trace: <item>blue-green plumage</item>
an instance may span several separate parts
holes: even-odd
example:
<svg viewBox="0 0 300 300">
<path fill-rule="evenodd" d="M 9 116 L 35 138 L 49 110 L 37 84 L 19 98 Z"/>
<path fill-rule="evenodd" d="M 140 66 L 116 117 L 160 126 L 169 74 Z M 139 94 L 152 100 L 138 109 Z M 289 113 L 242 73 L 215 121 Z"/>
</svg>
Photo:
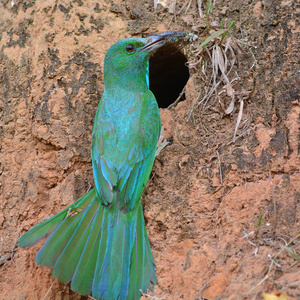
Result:
<svg viewBox="0 0 300 300">
<path fill-rule="evenodd" d="M 95 188 L 66 209 L 44 222 L 35 226 L 21 237 L 17 244 L 22 247 L 32 246 L 44 237 L 48 237 L 45 243 L 37 254 L 37 263 L 43 266 L 53 267 L 53 275 L 63 282 L 67 283 L 71 282 L 71 288 L 84 296 L 92 292 L 92 296 L 98 299 L 139 299 L 142 291 L 146 292 L 147 288 L 152 288 L 156 284 L 155 267 L 145 226 L 140 197 L 150 175 L 155 156 L 156 147 L 160 131 L 160 115 L 156 100 L 149 88 L 149 57 L 152 52 L 165 45 L 183 40 L 187 35 L 181 32 L 169 32 L 146 38 L 133 38 L 120 41 L 111 46 L 106 54 L 104 66 L 105 89 L 96 113 L 92 137 L 91 153 L 95 183 Z"/>
</svg>

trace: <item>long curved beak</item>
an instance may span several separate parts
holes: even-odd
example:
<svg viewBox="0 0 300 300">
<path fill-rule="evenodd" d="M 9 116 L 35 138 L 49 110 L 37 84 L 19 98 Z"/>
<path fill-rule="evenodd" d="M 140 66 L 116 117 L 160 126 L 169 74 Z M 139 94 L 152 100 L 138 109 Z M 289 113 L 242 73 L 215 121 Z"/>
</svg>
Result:
<svg viewBox="0 0 300 300">
<path fill-rule="evenodd" d="M 146 51 L 149 53 L 151 53 L 160 48 L 167 45 L 172 45 L 176 46 L 183 45 L 195 39 L 195 35 L 192 34 L 179 31 L 168 31 L 166 32 L 158 33 L 154 35 L 147 37 L 148 41 L 143 47 L 139 49 L 139 53 L 141 51 Z"/>
</svg>

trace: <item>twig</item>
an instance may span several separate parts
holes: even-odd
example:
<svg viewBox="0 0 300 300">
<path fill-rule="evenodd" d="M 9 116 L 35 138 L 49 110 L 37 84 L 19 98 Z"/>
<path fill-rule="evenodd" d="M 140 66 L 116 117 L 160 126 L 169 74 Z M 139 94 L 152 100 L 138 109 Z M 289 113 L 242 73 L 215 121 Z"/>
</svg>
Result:
<svg viewBox="0 0 300 300">
<path fill-rule="evenodd" d="M 269 269 L 265 277 L 257 284 L 252 288 L 251 288 L 247 294 L 249 294 L 260 285 L 266 280 L 268 279 L 273 265 L 274 263 L 274 258 L 273 260 L 272 258 L 271 263 L 269 267 Z"/>
<path fill-rule="evenodd" d="M 156 151 L 155 156 L 156 158 L 164 148 L 169 144 L 171 143 L 166 139 L 165 140 L 164 139 L 162 143 L 159 143 L 161 144 L 157 147 Z"/>
<path fill-rule="evenodd" d="M 186 90 L 186 85 L 185 85 L 181 92 L 175 101 L 166 108 L 169 109 L 176 105 L 179 101 L 185 92 Z"/>
<path fill-rule="evenodd" d="M 201 11 L 202 0 L 197 0 L 199 15 L 201 19 L 203 16 L 202 9 Z"/>
<path fill-rule="evenodd" d="M 287 247 L 293 242 L 295 242 L 293 241 L 300 237 L 300 234 L 298 234 L 298 235 L 290 240 L 286 246 Z M 281 248 L 281 249 L 273 258 L 273 260 L 279 256 L 285 249 L 286 251 L 286 248 Z"/>
<path fill-rule="evenodd" d="M 241 121 L 243 113 L 243 106 L 244 102 L 242 98 L 240 101 L 240 107 L 236 123 L 235 129 L 234 131 L 233 142 L 235 142 L 237 131 Z"/>
<path fill-rule="evenodd" d="M 209 283 L 210 283 L 211 279 L 209 279 L 203 286 L 199 292 L 199 296 L 201 300 L 202 298 L 202 293 Z"/>
<path fill-rule="evenodd" d="M 43 300 L 47 299 L 47 297 L 49 293 L 52 288 L 53 284 L 54 284 L 55 280 L 52 280 L 52 281 L 51 285 L 42 299 Z"/>
<path fill-rule="evenodd" d="M 192 0 L 190 0 L 186 9 L 185 14 L 186 14 L 190 7 Z"/>
<path fill-rule="evenodd" d="M 249 134 L 250 133 L 252 129 L 251 128 L 246 130 L 245 131 L 236 137 L 235 141 L 231 140 L 233 141 L 231 141 L 226 145 L 228 146 L 232 144 L 237 140 L 242 137 L 246 134 Z"/>
<path fill-rule="evenodd" d="M 186 121 L 186 123 L 189 122 L 190 119 L 194 109 L 195 104 L 197 103 L 200 97 L 200 94 L 198 94 L 197 98 L 193 101 L 191 110 L 190 111 L 190 112 Z"/>
<path fill-rule="evenodd" d="M 253 53 L 249 47 L 249 51 L 254 59 L 254 62 L 250 68 L 251 71 L 252 69 L 257 63 L 257 61 Z"/>
<path fill-rule="evenodd" d="M 241 239 L 245 238 L 249 244 L 255 247 L 255 250 L 253 252 L 254 256 L 256 256 L 258 252 L 258 246 L 256 244 L 249 240 L 249 236 L 254 234 L 254 232 L 247 233 L 245 228 L 244 227 L 243 236 Z"/>
<path fill-rule="evenodd" d="M 152 296 L 146 293 L 145 293 L 140 289 L 141 294 L 147 298 L 151 299 L 152 300 L 166 300 L 166 298 L 165 297 L 161 298 L 155 297 L 157 296 Z"/>
<path fill-rule="evenodd" d="M 274 208 L 273 226 L 273 238 L 275 238 L 275 235 L 277 223 L 277 210 L 276 199 L 274 193 L 273 184 L 272 182 L 271 171 L 269 171 L 269 177 L 271 188 L 272 195 Z"/>
<path fill-rule="evenodd" d="M 177 15 L 179 15 L 181 13 L 188 3 L 187 1 L 176 14 Z"/>
<path fill-rule="evenodd" d="M 152 181 L 156 173 L 157 169 L 157 167 L 156 167 L 151 177 L 148 181 L 147 185 Z"/>
<path fill-rule="evenodd" d="M 221 185 L 223 180 L 222 179 L 222 172 L 221 165 L 220 156 L 218 150 L 216 150 L 217 155 L 218 159 L 219 167 L 220 177 L 220 181 Z"/>
</svg>

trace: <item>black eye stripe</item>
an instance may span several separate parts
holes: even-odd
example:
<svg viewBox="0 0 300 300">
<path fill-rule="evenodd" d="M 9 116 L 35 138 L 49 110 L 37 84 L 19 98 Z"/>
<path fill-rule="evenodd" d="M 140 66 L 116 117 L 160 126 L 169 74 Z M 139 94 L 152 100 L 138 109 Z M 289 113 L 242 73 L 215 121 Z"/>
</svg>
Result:
<svg viewBox="0 0 300 300">
<path fill-rule="evenodd" d="M 126 52 L 129 53 L 134 53 L 136 50 L 136 46 L 132 44 L 128 44 L 127 46 L 126 44 Z"/>
</svg>

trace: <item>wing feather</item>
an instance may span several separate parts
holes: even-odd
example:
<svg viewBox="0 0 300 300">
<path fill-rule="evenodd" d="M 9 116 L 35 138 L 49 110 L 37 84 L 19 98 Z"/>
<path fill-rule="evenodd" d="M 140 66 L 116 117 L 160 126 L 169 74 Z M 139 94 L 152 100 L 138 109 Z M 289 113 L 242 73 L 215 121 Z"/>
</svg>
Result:
<svg viewBox="0 0 300 300">
<path fill-rule="evenodd" d="M 160 119 L 159 110 L 153 94 L 149 89 L 147 92 L 136 96 L 138 105 L 134 105 L 128 113 L 118 117 L 123 118 L 127 118 L 127 121 L 120 122 L 113 116 L 107 117 L 108 112 L 103 109 L 103 113 L 96 116 L 100 127 L 96 126 L 93 133 L 92 148 L 92 157 L 96 186 L 97 190 L 105 204 L 112 203 L 122 202 L 122 205 L 127 205 L 126 209 L 132 209 L 139 199 L 144 188 L 149 178 L 155 156 L 156 146 L 160 131 Z M 118 124 L 126 122 L 131 126 L 121 126 Z M 115 147 L 113 150 L 112 145 Z"/>
</svg>

